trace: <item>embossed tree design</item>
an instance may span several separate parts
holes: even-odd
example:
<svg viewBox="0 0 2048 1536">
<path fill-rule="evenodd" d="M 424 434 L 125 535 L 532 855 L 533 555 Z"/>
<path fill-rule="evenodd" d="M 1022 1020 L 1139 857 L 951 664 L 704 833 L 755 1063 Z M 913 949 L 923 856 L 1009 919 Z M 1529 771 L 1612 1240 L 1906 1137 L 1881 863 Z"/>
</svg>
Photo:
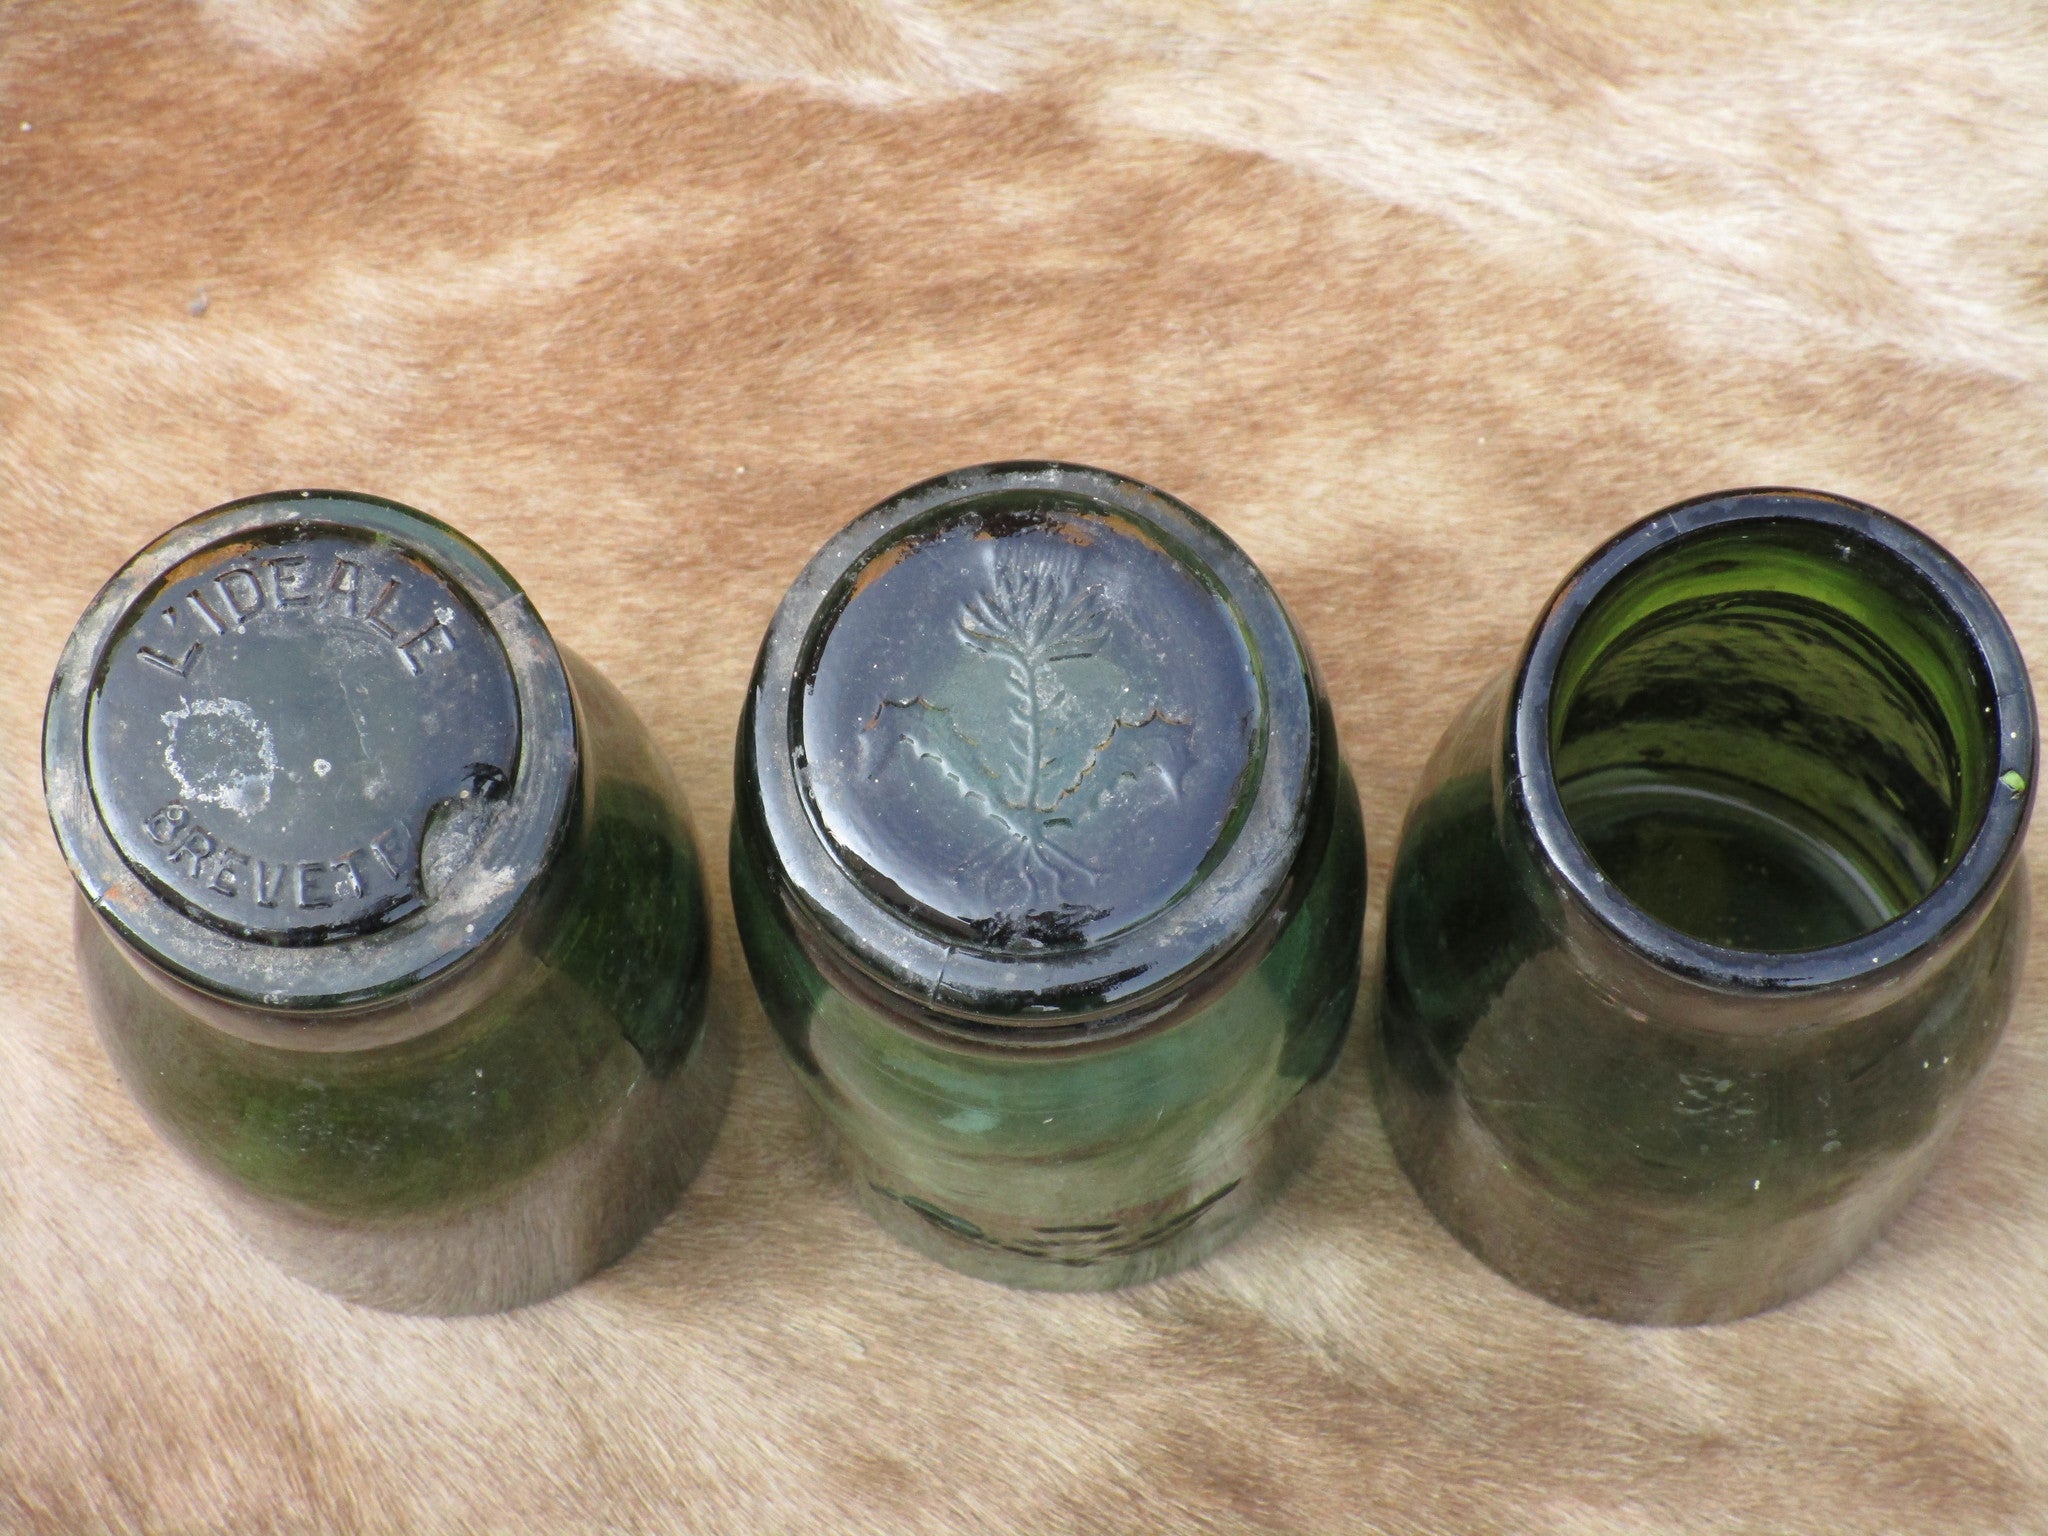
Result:
<svg viewBox="0 0 2048 1536">
<path fill-rule="evenodd" d="M 1040 734 L 1052 669 L 1061 663 L 1092 657 L 1109 632 L 1095 589 L 1079 588 L 1074 561 L 1044 556 L 1033 560 L 998 563 L 990 589 L 963 606 L 957 625 L 970 647 L 1001 660 L 1008 672 L 1014 750 L 1004 760 L 1005 797 L 1011 808 L 1039 821 L 1057 805 L 1041 803 L 1041 786 L 1048 763 Z"/>
<path fill-rule="evenodd" d="M 1082 825 L 1126 781 L 1154 771 L 1170 790 L 1177 789 L 1172 750 L 1146 751 L 1138 742 L 1159 727 L 1188 727 L 1154 706 L 1135 718 L 1107 711 L 1085 749 L 1069 757 L 1065 771 L 1049 726 L 1061 696 L 1060 667 L 1095 657 L 1112 633 L 1102 593 L 1082 582 L 1078 559 L 1065 552 L 1003 550 L 995 558 L 988 587 L 962 606 L 955 623 L 965 645 L 1000 666 L 1009 703 L 1002 740 L 979 746 L 964 739 L 947 710 L 923 698 L 885 703 L 874 723 L 894 709 L 918 711 L 897 733 L 916 758 L 930 761 L 961 796 L 978 804 L 995 834 L 976 867 L 988 896 L 1006 888 L 1022 896 L 1014 905 L 1030 915 L 1062 906 L 1071 881 L 1093 883 L 1098 869 L 1055 837 L 1055 830 Z"/>
</svg>

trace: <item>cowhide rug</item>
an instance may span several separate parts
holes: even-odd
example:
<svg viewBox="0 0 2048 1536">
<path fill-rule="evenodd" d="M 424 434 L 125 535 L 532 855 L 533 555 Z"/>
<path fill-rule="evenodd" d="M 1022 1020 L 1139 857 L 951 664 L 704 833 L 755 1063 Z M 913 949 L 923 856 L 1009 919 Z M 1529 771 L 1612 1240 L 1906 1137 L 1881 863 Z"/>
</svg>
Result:
<svg viewBox="0 0 2048 1536">
<path fill-rule="evenodd" d="M 748 990 L 723 892 L 732 731 L 753 650 L 777 597 L 818 542 L 885 493 L 948 466 L 1047 455 L 1117 467 L 1190 499 L 1262 562 L 1321 655 L 1367 812 L 1378 897 L 1409 789 L 1440 727 L 1513 648 L 1568 565 L 1623 522 L 1689 494 L 1757 482 L 1822 486 L 1900 511 L 1974 566 L 2048 676 L 2048 22 L 2030 5 L 1044 3 L 1009 0 L 162 0 L 0 4 L 0 967 L 0 1527 L 9 1531 L 2020 1532 L 2048 1530 L 2048 971 L 2039 965 L 1958 1142 L 1891 1235 L 1835 1284 L 1774 1314 L 1714 1330 L 1636 1331 L 1568 1317 L 1495 1279 L 1436 1226 L 1391 1165 L 1354 1057 L 1334 1137 L 1272 1218 L 1197 1273 L 1107 1297 L 1019 1295 L 953 1275 L 891 1244 L 829 1179 Z M 552 627 L 628 693 L 681 773 L 716 880 L 717 991 L 744 1040 L 736 1096 L 715 1154 L 672 1218 L 615 1268 L 548 1305 L 477 1321 L 395 1319 L 327 1300 L 253 1258 L 122 1093 L 83 1015 L 68 943 L 70 887 L 39 804 L 38 724 L 57 648 L 100 580 L 163 526 L 232 496 L 297 485 L 373 490 L 454 521 L 525 582 Z"/>
</svg>

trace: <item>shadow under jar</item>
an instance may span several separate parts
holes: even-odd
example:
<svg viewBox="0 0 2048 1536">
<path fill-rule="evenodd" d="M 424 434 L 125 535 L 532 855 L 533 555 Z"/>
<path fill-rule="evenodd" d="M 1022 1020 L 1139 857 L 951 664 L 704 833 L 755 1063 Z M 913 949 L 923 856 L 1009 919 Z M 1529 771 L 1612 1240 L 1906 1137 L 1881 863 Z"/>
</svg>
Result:
<svg viewBox="0 0 2048 1536">
<path fill-rule="evenodd" d="M 1472 704 L 1435 751 L 1409 813 L 1390 888 L 1373 1078 L 1395 1155 L 1436 1215 L 1476 1254 L 1514 1281 L 1566 1307 L 1627 1322 L 1699 1323 L 1740 1317 L 1796 1296 L 1834 1275 L 1881 1231 L 1925 1175 L 2006 1022 L 2026 937 L 2026 886 L 2018 855 L 2034 789 L 2036 742 L 2032 696 L 2014 639 L 1986 593 L 1957 561 L 1905 524 L 1874 508 L 1812 492 L 1752 491 L 1688 501 L 1633 526 L 1590 557 L 1553 597 L 1515 666 Z"/>
<path fill-rule="evenodd" d="M 703 1021 L 708 948 L 701 873 L 676 786 L 624 699 L 554 642 L 518 587 L 487 555 L 442 523 L 390 502 L 334 492 L 299 492 L 238 501 L 181 524 L 136 556 L 97 596 L 70 639 L 53 683 L 45 729 L 45 782 L 53 826 L 81 890 L 75 942 L 91 1015 L 125 1083 L 160 1132 L 200 1167 L 250 1238 L 292 1274 L 355 1301 L 396 1310 L 458 1314 L 512 1307 L 552 1295 L 625 1252 L 672 1204 L 716 1132 L 730 1066 L 729 1041 Z"/>
<path fill-rule="evenodd" d="M 1133 480 L 1080 466 L 1021 462 L 963 470 L 905 490 L 857 520 L 820 551 L 787 595 L 765 637 L 739 732 L 731 867 L 741 934 L 763 1004 L 864 1205 L 891 1233 L 973 1275 L 1036 1288 L 1103 1289 L 1194 1262 L 1261 1210 L 1313 1141 L 1356 994 L 1364 896 L 1364 841 L 1357 803 L 1308 654 L 1263 576 L 1230 540 L 1186 506 Z"/>
</svg>

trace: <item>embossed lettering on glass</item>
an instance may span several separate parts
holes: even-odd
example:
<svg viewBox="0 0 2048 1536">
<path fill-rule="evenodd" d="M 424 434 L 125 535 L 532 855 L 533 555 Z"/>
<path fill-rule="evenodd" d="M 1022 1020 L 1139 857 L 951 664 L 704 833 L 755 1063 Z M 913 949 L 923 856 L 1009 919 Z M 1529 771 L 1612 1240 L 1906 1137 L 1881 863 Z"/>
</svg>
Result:
<svg viewBox="0 0 2048 1536">
<path fill-rule="evenodd" d="M 960 471 L 893 496 L 831 541 L 792 587 L 766 637 L 740 731 L 732 869 L 743 940 L 767 1012 L 868 1208 L 893 1232 L 958 1268 L 1015 1284 L 1067 1288 L 1111 1286 L 1192 1262 L 1260 1210 L 1312 1140 L 1357 983 L 1365 856 L 1357 805 L 1307 653 L 1258 570 L 1215 528 L 1175 500 L 1121 477 L 1073 465 L 1023 463 Z"/>
<path fill-rule="evenodd" d="M 375 498 L 314 491 L 257 497 L 191 519 L 141 552 L 99 594 L 70 639 L 53 684 L 45 731 L 45 777 L 52 822 L 81 889 L 76 946 L 92 1016 L 125 1082 L 159 1130 L 197 1164 L 257 1244 L 301 1278 L 374 1306 L 433 1312 L 487 1311 L 548 1296 L 622 1253 L 673 1201 L 706 1149 L 721 1110 L 730 1044 L 703 1023 L 707 949 L 701 874 L 675 785 L 623 698 L 552 640 L 511 578 L 470 543 L 432 518 Z"/>
<path fill-rule="evenodd" d="M 1722 1321 L 1777 1304 L 1826 1280 L 1869 1244 L 1923 1179 L 2003 1028 L 2016 987 L 2027 923 L 2020 847 L 2035 788 L 2033 696 L 2012 634 L 1974 577 L 1931 541 L 1880 510 L 1814 492 L 1752 491 L 1688 501 L 1635 525 L 1590 557 L 1552 598 L 1514 667 L 1479 696 L 1439 744 L 1408 814 L 1390 890 L 1373 1072 L 1381 1109 L 1398 1160 L 1441 1220 L 1479 1257 L 1528 1289 L 1584 1312 L 1640 1323 Z"/>
</svg>

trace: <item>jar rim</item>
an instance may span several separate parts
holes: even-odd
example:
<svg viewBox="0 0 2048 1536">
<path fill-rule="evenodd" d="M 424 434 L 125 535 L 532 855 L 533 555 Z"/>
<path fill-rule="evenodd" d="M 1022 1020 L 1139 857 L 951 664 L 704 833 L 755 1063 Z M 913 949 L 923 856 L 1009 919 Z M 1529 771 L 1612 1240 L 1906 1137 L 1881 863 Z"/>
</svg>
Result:
<svg viewBox="0 0 2048 1536">
<path fill-rule="evenodd" d="M 1659 969 L 1711 988 L 1746 994 L 1805 993 L 1871 978 L 1908 960 L 1973 917 L 1996 894 L 2018 854 L 2035 792 L 2037 745 L 2034 701 L 2023 658 L 2006 620 L 1976 578 L 1949 551 L 1890 512 L 1844 497 L 1792 488 L 1760 488 L 1711 494 L 1679 503 L 1632 524 L 1594 551 L 1566 577 L 1539 616 L 1512 678 L 1504 737 L 1506 782 L 1562 892 L 1614 936 Z M 1649 915 L 1603 875 L 1567 813 L 1553 765 L 1553 710 L 1558 677 L 1580 623 L 1617 583 L 1675 545 L 1711 531 L 1765 523 L 1806 523 L 1863 542 L 1899 563 L 1952 621 L 1987 681 L 1994 739 L 1989 790 L 1982 812 L 1960 855 L 1908 909 L 1858 937 L 1819 948 L 1787 951 L 1741 949 L 1710 943 Z"/>
<path fill-rule="evenodd" d="M 580 745 L 572 693 L 559 652 L 520 586 L 487 553 L 446 523 L 394 501 L 343 490 L 297 490 L 257 494 L 199 513 L 158 536 L 123 565 L 88 605 L 66 643 L 52 682 L 44 723 L 43 772 L 47 807 L 56 837 L 83 898 L 140 958 L 204 993 L 241 1007 L 299 1016 L 353 1011 L 449 973 L 500 936 L 556 850 L 567 826 L 580 773 Z M 443 891 L 389 926 L 301 943 L 244 935 L 185 909 L 146 878 L 107 826 L 89 755 L 91 713 L 98 682 L 137 605 L 173 573 L 234 540 L 294 538 L 302 534 L 373 538 L 420 562 L 455 591 L 501 646 L 517 709 L 515 760 L 501 805 Z"/>
<path fill-rule="evenodd" d="M 883 500 L 829 540 L 791 585 L 764 637 L 742 725 L 740 795 L 765 835 L 766 852 L 781 864 L 792 918 L 822 967 L 878 996 L 926 1029 L 973 1043 L 1036 1046 L 1120 1037 L 1178 1015 L 1197 978 L 1231 972 L 1272 932 L 1269 918 L 1297 874 L 1326 743 L 1309 656 L 1265 577 L 1235 543 L 1193 509 L 1163 492 L 1113 472 L 1058 461 L 1015 461 L 968 467 L 925 480 Z M 1000 952 L 930 931 L 888 903 L 833 849 L 808 788 L 800 715 L 816 632 L 869 555 L 911 524 L 992 498 L 1033 493 L 1083 504 L 1150 526 L 1199 563 L 1230 602 L 1261 681 L 1258 769 L 1237 812 L 1241 818 L 1215 858 L 1178 896 L 1114 933 L 1081 943 Z"/>
</svg>

